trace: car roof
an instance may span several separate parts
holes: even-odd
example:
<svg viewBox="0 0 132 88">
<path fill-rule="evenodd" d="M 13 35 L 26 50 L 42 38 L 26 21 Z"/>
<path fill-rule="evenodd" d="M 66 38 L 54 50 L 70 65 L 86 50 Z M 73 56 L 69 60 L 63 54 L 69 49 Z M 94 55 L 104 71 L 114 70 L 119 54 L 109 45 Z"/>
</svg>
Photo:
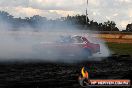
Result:
<svg viewBox="0 0 132 88">
<path fill-rule="evenodd" d="M 81 37 L 83 36 L 75 35 L 73 36 L 71 37 Z"/>
</svg>

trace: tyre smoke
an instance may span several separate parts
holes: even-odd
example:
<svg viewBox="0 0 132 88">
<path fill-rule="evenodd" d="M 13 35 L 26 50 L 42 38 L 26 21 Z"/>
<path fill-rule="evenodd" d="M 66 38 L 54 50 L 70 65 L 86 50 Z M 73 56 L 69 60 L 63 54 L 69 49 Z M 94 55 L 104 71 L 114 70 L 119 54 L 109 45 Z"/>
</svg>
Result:
<svg viewBox="0 0 132 88">
<path fill-rule="evenodd" d="M 106 46 L 104 41 L 101 39 L 94 38 L 90 37 L 93 36 L 92 32 L 88 31 L 78 30 L 77 28 L 70 26 L 67 25 L 67 27 L 65 26 L 66 27 L 62 29 L 63 25 L 59 25 L 58 23 L 58 26 L 61 26 L 61 29 L 57 29 L 60 27 L 54 28 L 55 27 L 51 28 L 51 27 L 47 30 L 48 29 L 41 28 L 41 30 L 36 32 L 32 31 L 33 29 L 29 27 L 24 27 L 19 29 L 19 31 L 13 31 L 9 30 L 12 29 L 10 25 L 3 23 L 5 24 L 0 24 L 0 60 L 3 61 L 35 61 L 39 60 L 42 61 L 59 62 L 68 62 L 68 63 L 81 61 L 86 60 L 98 60 L 98 58 L 105 57 L 109 56 L 109 50 Z M 60 36 L 72 36 L 74 35 L 78 35 L 85 36 L 91 43 L 100 44 L 101 48 L 101 54 L 96 54 L 92 56 L 94 57 L 82 59 L 83 58 L 71 58 L 73 59 L 63 56 L 59 57 L 58 55 L 62 54 L 61 53 L 57 51 L 48 56 L 44 55 L 44 51 L 45 52 L 49 51 L 42 46 L 40 45 L 46 44 L 48 45 L 52 43 L 55 44 L 60 38 Z M 81 52 L 81 48 L 77 48 L 80 49 Z M 70 47 L 69 49 L 71 49 Z M 51 48 L 52 50 L 52 47 Z"/>
</svg>

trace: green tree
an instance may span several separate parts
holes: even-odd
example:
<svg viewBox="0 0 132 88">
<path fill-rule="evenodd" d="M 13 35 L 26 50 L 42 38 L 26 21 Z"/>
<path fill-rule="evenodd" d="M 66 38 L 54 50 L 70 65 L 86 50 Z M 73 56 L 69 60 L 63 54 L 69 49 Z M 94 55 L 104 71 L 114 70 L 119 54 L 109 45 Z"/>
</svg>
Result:
<svg viewBox="0 0 132 88">
<path fill-rule="evenodd" d="M 12 21 L 13 20 L 13 16 L 9 14 L 9 13 L 4 11 L 0 11 L 0 20 L 3 21 Z"/>
<path fill-rule="evenodd" d="M 132 22 L 130 25 L 129 23 L 126 27 L 126 31 L 128 32 L 132 32 Z"/>
<path fill-rule="evenodd" d="M 104 22 L 104 30 L 107 31 L 118 31 L 120 30 L 116 27 L 116 23 L 113 21 L 106 21 L 108 22 Z"/>
</svg>

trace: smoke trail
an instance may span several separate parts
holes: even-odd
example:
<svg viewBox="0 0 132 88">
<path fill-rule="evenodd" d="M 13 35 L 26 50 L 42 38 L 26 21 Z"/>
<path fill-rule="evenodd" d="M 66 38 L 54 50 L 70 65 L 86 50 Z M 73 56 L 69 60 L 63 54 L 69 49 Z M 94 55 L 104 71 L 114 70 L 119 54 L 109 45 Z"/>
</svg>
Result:
<svg viewBox="0 0 132 88">
<path fill-rule="evenodd" d="M 59 55 L 63 55 L 59 50 L 54 53 L 53 53 L 47 56 L 43 54 L 45 53 L 43 52 L 48 52 L 48 49 L 44 46 L 47 45 L 54 44 L 55 46 L 56 41 L 58 41 L 62 35 L 65 36 L 71 36 L 76 35 L 85 36 L 91 43 L 100 44 L 101 48 L 101 53 L 103 54 L 97 54 L 93 56 L 97 59 L 99 57 L 105 57 L 109 56 L 109 51 L 107 47 L 105 45 L 104 41 L 98 39 L 98 42 L 97 39 L 90 37 L 92 32 L 89 31 L 83 31 L 79 30 L 75 27 L 73 27 L 70 25 L 65 26 L 65 28 L 61 28 L 60 30 L 58 26 L 60 26 L 58 23 L 56 26 L 56 28 L 52 27 L 47 28 L 47 30 L 44 30 L 45 26 L 42 31 L 34 32 L 32 31 L 33 29 L 29 27 L 25 28 L 25 27 L 19 29 L 19 31 L 9 31 L 10 28 L 11 30 L 11 26 L 8 24 L 0 24 L 1 29 L 0 32 L 0 60 L 3 61 L 3 60 L 10 61 L 21 60 L 19 61 L 29 60 L 29 61 L 33 60 L 37 61 L 38 60 L 46 61 L 59 62 L 57 61 L 66 62 L 76 62 L 85 60 L 89 60 L 89 58 L 81 59 L 83 58 L 71 58 L 63 56 L 60 57 Z M 82 50 L 83 49 L 79 47 L 78 50 Z M 51 50 L 54 48 L 50 47 Z M 62 24 L 60 25 L 63 26 Z M 90 32 L 90 34 L 88 33 Z M 70 47 L 69 49 L 71 49 Z M 65 52 L 65 49 L 64 50 Z"/>
</svg>

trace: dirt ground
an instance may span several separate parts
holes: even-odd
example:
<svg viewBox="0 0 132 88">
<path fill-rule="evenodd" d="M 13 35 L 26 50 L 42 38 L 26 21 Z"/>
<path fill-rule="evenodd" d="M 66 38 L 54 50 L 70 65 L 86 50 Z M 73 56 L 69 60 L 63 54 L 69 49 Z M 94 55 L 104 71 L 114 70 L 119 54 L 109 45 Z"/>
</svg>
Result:
<svg viewBox="0 0 132 88">
<path fill-rule="evenodd" d="M 106 38 L 102 39 L 105 40 L 107 42 L 120 43 L 132 43 L 132 38 L 131 40 L 129 39 L 104 39 Z"/>
<path fill-rule="evenodd" d="M 132 35 L 130 34 L 93 34 L 91 35 L 95 38 L 100 38 L 106 41 L 107 42 L 121 43 L 132 43 Z"/>
</svg>

